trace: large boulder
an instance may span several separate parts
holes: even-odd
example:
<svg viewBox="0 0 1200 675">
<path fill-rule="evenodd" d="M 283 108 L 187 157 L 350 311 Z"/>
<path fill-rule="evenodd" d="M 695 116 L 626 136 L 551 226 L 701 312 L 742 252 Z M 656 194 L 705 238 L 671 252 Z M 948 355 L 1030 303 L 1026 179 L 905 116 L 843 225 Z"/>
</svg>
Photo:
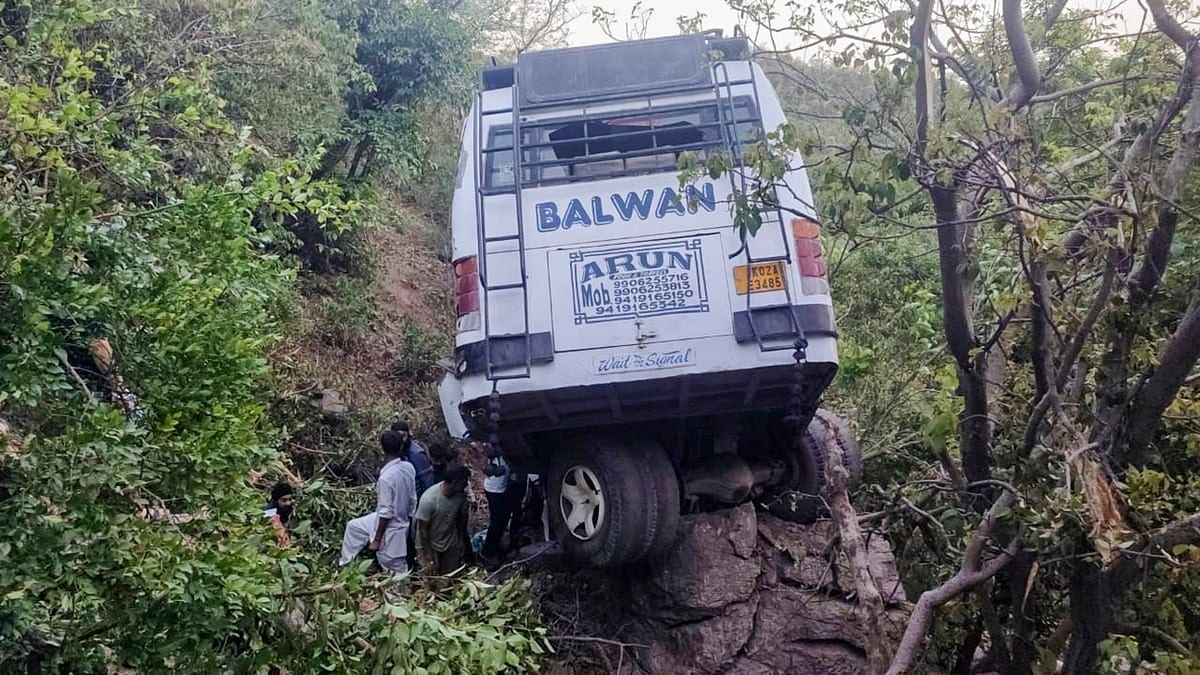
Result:
<svg viewBox="0 0 1200 675">
<path fill-rule="evenodd" d="M 680 674 L 734 673 L 775 674 L 849 674 L 866 672 L 865 635 L 857 611 L 852 575 L 836 541 L 832 521 L 803 526 L 757 512 L 750 504 L 733 509 L 684 517 L 677 545 L 667 557 L 638 570 L 622 570 L 619 582 L 610 577 L 609 584 L 623 586 L 627 594 L 618 610 L 626 615 L 618 639 L 643 645 L 624 660 L 623 673 Z M 903 624 L 905 598 L 889 545 L 881 536 L 871 536 L 866 543 L 872 574 L 887 602 L 896 640 Z"/>
</svg>

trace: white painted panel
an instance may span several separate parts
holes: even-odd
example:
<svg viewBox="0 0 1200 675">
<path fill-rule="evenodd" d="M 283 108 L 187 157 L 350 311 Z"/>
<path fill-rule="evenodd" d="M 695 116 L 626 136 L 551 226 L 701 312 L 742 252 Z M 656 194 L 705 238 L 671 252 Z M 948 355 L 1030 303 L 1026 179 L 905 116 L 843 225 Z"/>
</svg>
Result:
<svg viewBox="0 0 1200 675">
<path fill-rule="evenodd" d="M 658 342 L 732 334 L 732 318 L 728 302 L 726 261 L 720 233 L 705 233 L 600 245 L 553 249 L 548 254 L 555 346 L 560 351 L 631 345 L 647 348 Z"/>
</svg>

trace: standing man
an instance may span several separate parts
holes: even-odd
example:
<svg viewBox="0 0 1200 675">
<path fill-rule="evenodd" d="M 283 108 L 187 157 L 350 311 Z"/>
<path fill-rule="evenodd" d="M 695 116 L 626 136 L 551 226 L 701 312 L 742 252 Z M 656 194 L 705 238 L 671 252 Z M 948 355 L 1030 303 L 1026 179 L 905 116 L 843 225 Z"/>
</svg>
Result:
<svg viewBox="0 0 1200 675">
<path fill-rule="evenodd" d="M 406 445 L 403 435 L 393 431 L 383 433 L 380 440 L 384 462 L 377 484 L 377 507 L 375 512 L 349 521 L 345 529 L 339 566 L 344 566 L 353 561 L 366 545 L 375 553 L 379 566 L 388 572 L 400 574 L 408 571 L 406 539 L 411 517 L 416 509 L 417 500 L 414 467 L 405 459 Z"/>
<path fill-rule="evenodd" d="M 447 575 L 462 566 L 469 546 L 467 531 L 468 508 L 465 492 L 469 478 L 469 470 L 463 466 L 454 466 L 447 469 L 445 480 L 434 485 L 422 495 L 415 517 L 416 547 L 421 566 L 429 575 Z"/>
<path fill-rule="evenodd" d="M 506 460 L 494 446 L 488 445 L 488 461 L 484 468 L 485 478 L 483 484 L 489 511 L 489 524 L 481 552 L 484 565 L 490 567 L 501 563 L 503 558 L 502 542 L 503 536 L 511 521 L 514 509 L 514 499 L 519 499 L 517 482 L 519 477 L 514 476 Z"/>
<path fill-rule="evenodd" d="M 416 474 L 416 486 L 418 499 L 430 486 L 436 482 L 433 465 L 425 448 L 412 436 L 409 424 L 402 420 L 392 424 L 391 430 L 401 435 L 405 447 L 404 456 L 407 461 L 412 464 Z"/>
<path fill-rule="evenodd" d="M 413 438 L 409 424 L 402 419 L 391 424 L 391 431 L 400 435 L 404 448 L 404 459 L 412 465 L 415 472 L 416 496 L 418 501 L 427 489 L 438 481 L 435 476 L 435 471 L 428 453 L 423 446 Z M 410 569 L 417 570 L 420 566 L 420 561 L 414 556 L 414 533 L 411 528 L 407 531 L 406 548 L 408 554 L 407 563 Z"/>
</svg>

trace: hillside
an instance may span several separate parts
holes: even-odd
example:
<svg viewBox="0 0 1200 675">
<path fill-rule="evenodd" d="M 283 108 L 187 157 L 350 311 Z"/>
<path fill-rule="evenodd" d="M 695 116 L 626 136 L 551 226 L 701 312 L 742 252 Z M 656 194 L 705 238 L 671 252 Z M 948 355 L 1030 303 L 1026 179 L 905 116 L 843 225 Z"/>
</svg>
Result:
<svg viewBox="0 0 1200 675">
<path fill-rule="evenodd" d="M 684 362 L 660 377 L 681 391 L 678 409 L 638 378 L 576 381 L 549 394 L 604 391 L 573 427 L 540 401 L 549 432 L 505 437 L 511 461 L 541 460 L 555 545 L 537 541 L 508 558 L 458 566 L 451 536 L 443 574 L 380 575 L 381 554 L 337 565 L 345 524 L 376 509 L 377 484 L 408 486 L 401 461 L 381 480 L 383 448 L 405 447 L 390 425 L 407 419 L 438 461 L 454 456 L 471 467 L 469 536 L 488 525 L 484 446 L 447 438 L 435 391 L 454 340 L 448 216 L 463 125 L 486 55 L 565 45 L 582 5 L 566 0 L 0 0 L 0 673 L 427 673 L 431 674 L 900 673 L 1172 675 L 1200 672 L 1200 416 L 1200 11 L 1183 3 L 948 2 L 803 4 L 731 2 L 790 120 L 771 130 L 744 125 L 747 146 L 731 157 L 721 134 L 659 127 L 621 109 L 599 124 L 654 148 L 636 175 L 662 194 L 653 218 L 572 230 L 558 252 L 624 226 L 629 241 L 662 243 L 655 223 L 671 216 L 690 239 L 740 237 L 745 252 L 774 213 L 795 275 L 766 273 L 795 294 L 767 310 L 796 319 L 798 297 L 825 319 L 812 333 L 788 329 L 773 357 L 737 337 L 739 319 L 701 302 L 656 318 L 700 328 L 683 336 L 745 361 L 719 361 L 720 386 L 691 388 L 709 366 Z M 581 166 L 646 153 L 596 142 L 578 119 L 551 123 L 586 134 L 541 145 Z M 620 14 L 598 6 L 591 14 L 604 32 L 642 38 L 655 6 L 636 2 L 622 32 Z M 697 180 L 730 187 L 729 200 L 690 210 L 666 196 Z M 737 271 L 710 245 L 704 281 L 737 296 Z M 559 324 L 561 363 L 598 354 L 581 317 L 570 346 Z M 669 123 L 720 129 L 715 103 L 706 102 Z M 703 77 L 722 42 L 682 39 Z M 610 392 L 630 382 L 647 403 L 633 422 Z M 456 495 L 442 492 L 444 530 L 460 535 Z M 645 308 L 619 317 L 642 345 Z M 688 33 L 706 27 L 700 13 L 678 23 Z"/>
</svg>

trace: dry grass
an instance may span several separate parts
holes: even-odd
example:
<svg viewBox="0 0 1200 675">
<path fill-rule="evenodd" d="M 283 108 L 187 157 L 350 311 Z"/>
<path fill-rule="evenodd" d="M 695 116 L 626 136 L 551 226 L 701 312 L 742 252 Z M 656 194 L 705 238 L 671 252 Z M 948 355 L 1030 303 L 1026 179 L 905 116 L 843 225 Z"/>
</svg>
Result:
<svg viewBox="0 0 1200 675">
<path fill-rule="evenodd" d="M 298 330 L 275 348 L 270 358 L 286 395 L 306 395 L 324 388 L 334 388 L 352 413 L 374 409 L 389 408 L 394 416 L 408 416 L 419 428 L 431 432 L 442 425 L 436 398 L 438 371 L 432 362 L 425 370 L 397 369 L 396 364 L 448 356 L 453 341 L 452 284 L 449 270 L 431 244 L 436 238 L 428 231 L 436 226 L 407 212 L 404 206 L 393 203 L 375 214 L 378 225 L 367 232 L 364 247 L 371 257 L 370 271 L 351 281 L 314 277 L 306 280 L 299 309 Z"/>
</svg>

